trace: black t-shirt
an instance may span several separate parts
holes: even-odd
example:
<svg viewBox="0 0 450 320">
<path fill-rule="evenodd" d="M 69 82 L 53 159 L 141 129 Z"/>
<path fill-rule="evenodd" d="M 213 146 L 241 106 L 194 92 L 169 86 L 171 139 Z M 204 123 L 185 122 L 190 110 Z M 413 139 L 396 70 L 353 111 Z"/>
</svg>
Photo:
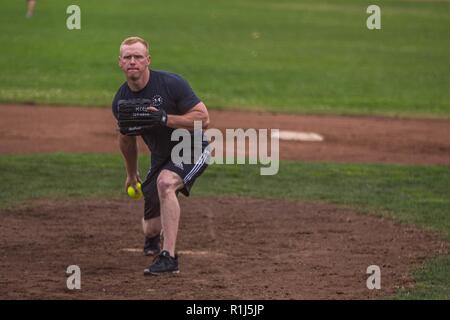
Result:
<svg viewBox="0 0 450 320">
<path fill-rule="evenodd" d="M 153 106 L 164 109 L 167 114 L 181 115 L 184 114 L 201 101 L 195 94 L 189 85 L 187 81 L 180 76 L 175 74 L 163 71 L 150 70 L 150 79 L 146 86 L 141 90 L 137 92 L 132 92 L 126 82 L 120 87 L 114 98 L 112 105 L 112 110 L 116 120 L 118 117 L 118 101 L 122 100 L 147 99 L 151 100 Z M 142 137 L 152 153 L 152 165 L 166 160 L 170 157 L 172 148 L 179 142 L 171 140 L 171 134 L 176 129 L 160 126 L 156 126 L 148 130 Z M 191 135 L 193 140 L 193 132 Z"/>
</svg>

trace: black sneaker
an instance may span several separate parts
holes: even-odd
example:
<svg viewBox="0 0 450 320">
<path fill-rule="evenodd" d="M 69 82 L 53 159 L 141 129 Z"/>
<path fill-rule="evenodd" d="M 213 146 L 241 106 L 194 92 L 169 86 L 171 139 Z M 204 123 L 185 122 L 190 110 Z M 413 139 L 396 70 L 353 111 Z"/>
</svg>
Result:
<svg viewBox="0 0 450 320">
<path fill-rule="evenodd" d="M 145 256 L 156 255 L 158 255 L 160 252 L 160 235 L 156 235 L 158 236 L 150 237 L 145 237 L 144 249 L 143 250 Z"/>
<path fill-rule="evenodd" d="M 178 264 L 178 258 L 176 254 L 175 257 L 171 257 L 168 251 L 164 250 L 155 258 L 153 262 L 149 267 L 144 270 L 144 275 L 158 275 L 168 273 L 179 273 Z"/>
</svg>

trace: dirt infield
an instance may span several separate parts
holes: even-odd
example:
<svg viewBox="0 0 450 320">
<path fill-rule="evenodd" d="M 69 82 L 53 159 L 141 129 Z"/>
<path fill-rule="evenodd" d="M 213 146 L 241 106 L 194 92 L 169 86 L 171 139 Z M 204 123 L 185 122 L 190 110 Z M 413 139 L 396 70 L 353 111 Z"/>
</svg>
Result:
<svg viewBox="0 0 450 320">
<path fill-rule="evenodd" d="M 390 118 L 358 117 L 313 116 L 223 111 L 211 111 L 211 127 L 223 130 L 227 128 L 277 128 L 288 130 L 315 132 L 324 136 L 325 142 L 280 142 L 280 155 L 281 159 L 316 161 L 400 163 L 407 164 L 443 164 L 450 165 L 450 141 L 448 137 L 449 120 L 394 119 Z M 69 107 L 22 106 L 0 105 L 0 154 L 64 151 L 69 152 L 118 152 L 114 119 L 109 109 L 94 109 Z"/>
<path fill-rule="evenodd" d="M 181 275 L 160 278 L 143 277 L 143 268 L 152 261 L 141 254 L 142 240 L 140 225 L 142 202 L 133 202 L 127 198 L 115 200 L 72 200 L 58 203 L 39 200 L 11 210 L 0 210 L 0 299 L 40 299 L 44 298 L 97 299 L 309 299 L 317 298 L 360 299 L 388 296 L 401 287 L 409 287 L 414 284 L 410 272 L 429 257 L 449 252 L 449 245 L 434 234 L 377 217 L 359 214 L 353 210 L 321 204 L 227 197 L 182 199 L 182 214 L 178 245 L 181 262 Z M 450 142 L 447 134 L 450 120 L 414 120 L 362 117 L 309 116 L 223 111 L 211 111 L 212 127 L 223 130 L 227 128 L 276 128 L 319 133 L 325 137 L 325 142 L 280 142 L 281 159 L 316 161 L 400 163 L 407 164 L 450 164 Z M 56 151 L 118 153 L 114 118 L 108 109 L 90 109 L 86 108 L 0 105 L 0 154 L 21 154 Z M 69 291 L 66 287 L 66 267 L 74 264 L 80 266 L 82 274 L 82 291 Z M 369 291 L 366 287 L 366 268 L 370 265 L 380 265 L 382 274 L 382 290 Z"/>
<path fill-rule="evenodd" d="M 108 201 L 78 201 L 55 203 L 37 202 L 12 210 L 0 212 L 2 219 L 0 226 L 1 252 L 0 299 L 40 298 L 107 299 L 138 298 L 143 299 L 243 299 L 372 298 L 393 293 L 395 289 L 413 285 L 409 271 L 428 257 L 448 251 L 448 246 L 434 235 L 372 216 L 362 215 L 348 209 L 316 204 L 236 198 L 197 198 L 188 200 L 182 199 L 183 214 L 178 243 L 181 273 L 177 276 L 143 277 L 143 269 L 152 259 L 141 255 L 142 239 L 140 228 L 142 203 L 124 199 Z M 371 291 L 366 288 L 366 268 L 373 264 L 381 266 L 382 289 Z M 81 269 L 81 290 L 69 291 L 66 287 L 66 267 L 77 264 Z"/>
</svg>

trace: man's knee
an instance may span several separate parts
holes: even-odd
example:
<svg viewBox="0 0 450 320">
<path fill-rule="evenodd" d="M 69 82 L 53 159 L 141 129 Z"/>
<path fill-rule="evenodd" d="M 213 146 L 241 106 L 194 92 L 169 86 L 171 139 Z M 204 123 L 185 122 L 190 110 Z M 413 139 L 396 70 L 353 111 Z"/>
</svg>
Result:
<svg viewBox="0 0 450 320">
<path fill-rule="evenodd" d="M 163 197 L 169 194 L 174 193 L 176 192 L 179 187 L 180 189 L 181 183 L 181 178 L 177 177 L 177 175 L 176 174 L 169 171 L 162 171 L 160 175 L 158 176 L 157 183 L 158 194 Z"/>
</svg>

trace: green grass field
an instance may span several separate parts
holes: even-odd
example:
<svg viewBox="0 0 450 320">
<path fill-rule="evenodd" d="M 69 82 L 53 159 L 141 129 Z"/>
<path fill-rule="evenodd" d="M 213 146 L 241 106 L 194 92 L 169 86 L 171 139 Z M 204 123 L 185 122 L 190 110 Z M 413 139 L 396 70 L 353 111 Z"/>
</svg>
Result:
<svg viewBox="0 0 450 320">
<path fill-rule="evenodd" d="M 446 1 L 376 1 L 382 10 L 382 31 L 371 31 L 366 28 L 366 7 L 373 2 L 355 0 L 329 1 L 321 0 L 292 1 L 248 0 L 221 0 L 167 1 L 121 0 L 75 1 L 81 8 L 81 30 L 69 31 L 66 27 L 66 7 L 74 1 L 64 0 L 38 1 L 36 16 L 25 20 L 25 4 L 21 1 L 3 1 L 0 23 L 0 42 L 6 51 L 0 62 L 0 102 L 29 102 L 49 104 L 99 106 L 109 105 L 116 90 L 123 80 L 116 63 L 119 43 L 127 36 L 139 35 L 151 41 L 154 68 L 169 70 L 184 75 L 210 108 L 239 108 L 288 112 L 350 114 L 372 114 L 438 117 L 449 117 L 450 113 L 450 58 L 450 3 Z"/>
<path fill-rule="evenodd" d="M 438 231 L 445 237 L 450 239 L 450 168 L 443 166 L 418 166 L 309 163 L 283 161 L 278 175 L 270 177 L 259 175 L 258 166 L 211 166 L 199 180 L 195 187 L 195 195 L 209 196 L 236 195 L 279 199 L 283 198 L 306 201 L 319 201 L 356 208 L 363 213 L 381 214 L 403 222 L 416 224 L 426 229 Z M 96 197 L 105 198 L 127 197 L 123 189 L 124 175 L 123 162 L 120 155 L 75 154 L 42 154 L 29 156 L 0 156 L 0 172 L 2 172 L 2 184 L 0 188 L 0 207 L 12 207 L 34 198 Z M 426 267 L 417 271 L 417 287 L 413 290 L 399 292 L 395 298 L 417 299 L 428 298 L 450 299 L 450 257 L 441 257 L 428 263 Z M 146 173 L 148 159 L 140 157 L 141 173 Z"/>
</svg>

